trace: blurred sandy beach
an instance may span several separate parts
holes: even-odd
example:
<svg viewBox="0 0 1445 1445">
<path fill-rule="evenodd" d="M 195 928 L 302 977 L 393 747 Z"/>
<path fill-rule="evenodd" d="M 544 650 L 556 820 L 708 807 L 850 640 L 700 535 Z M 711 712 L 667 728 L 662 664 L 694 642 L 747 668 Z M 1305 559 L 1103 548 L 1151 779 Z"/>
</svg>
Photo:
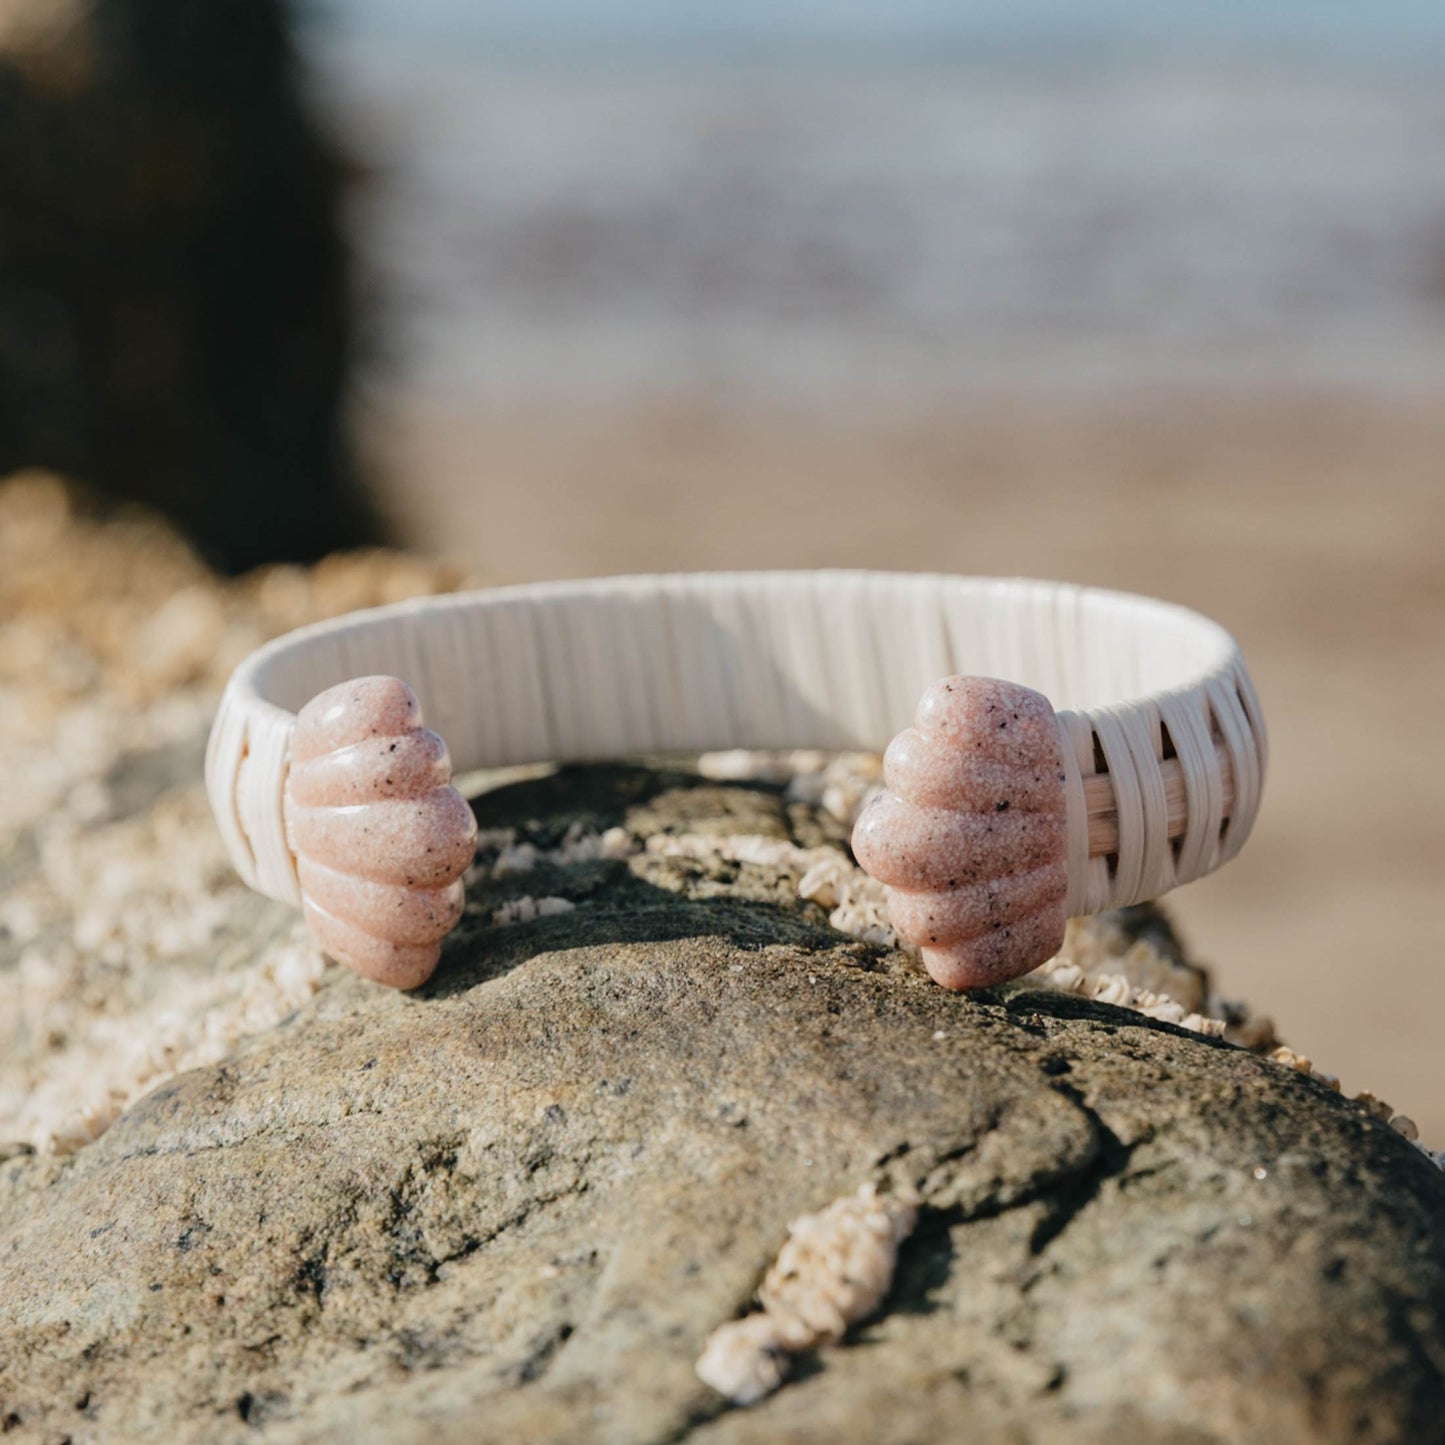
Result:
<svg viewBox="0 0 1445 1445">
<path fill-rule="evenodd" d="M 389 512 L 407 542 L 461 559 L 495 581 L 698 567 L 873 566 L 1058 577 L 1158 594 L 1210 612 L 1243 641 L 1271 723 L 1271 768 L 1264 814 L 1243 860 L 1170 901 L 1193 949 L 1322 1068 L 1391 1099 L 1437 1146 L 1444 1138 L 1445 779 L 1438 758 L 1445 650 L 1445 110 L 1438 47 L 1352 43 L 1322 49 L 1245 37 L 1023 43 L 1016 35 L 898 49 L 551 47 L 534 31 L 509 46 L 362 29 L 328 51 L 327 82 L 377 175 L 358 212 L 358 239 L 388 298 L 377 320 L 387 345 L 366 397 L 367 432 Z"/>
</svg>

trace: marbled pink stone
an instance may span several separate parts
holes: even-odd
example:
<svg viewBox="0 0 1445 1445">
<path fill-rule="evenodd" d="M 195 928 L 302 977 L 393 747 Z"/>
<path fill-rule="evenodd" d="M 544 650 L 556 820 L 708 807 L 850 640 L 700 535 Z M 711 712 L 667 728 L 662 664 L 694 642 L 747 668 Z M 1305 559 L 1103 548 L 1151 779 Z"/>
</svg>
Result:
<svg viewBox="0 0 1445 1445">
<path fill-rule="evenodd" d="M 300 711 L 293 736 L 284 801 L 287 840 L 296 860 L 303 910 L 314 937 L 323 950 L 369 979 L 398 988 L 413 988 L 429 978 L 440 956 L 441 941 L 462 915 L 462 875 L 473 857 L 477 827 L 469 805 L 450 784 L 451 763 L 442 738 L 423 728 L 420 708 L 412 689 L 396 678 L 375 676 L 354 679 L 321 693 Z"/>
<path fill-rule="evenodd" d="M 915 726 L 897 735 L 884 755 L 886 789 L 858 818 L 851 841 L 860 866 L 888 887 L 889 915 L 896 932 L 919 947 L 931 976 L 946 988 L 967 989 L 1001 982 L 1036 968 L 1059 950 L 1063 942 L 1067 885 L 1066 808 L 1060 734 L 1051 704 L 1040 693 L 997 679 L 963 676 L 944 679 L 926 691 L 915 714 Z"/>
<path fill-rule="evenodd" d="M 371 737 L 304 761 L 292 760 L 288 776 L 294 801 L 303 805 L 367 802 L 381 796 L 414 797 L 428 789 L 449 783 L 452 765 L 445 743 L 436 733 L 420 728 L 394 737 Z"/>
</svg>

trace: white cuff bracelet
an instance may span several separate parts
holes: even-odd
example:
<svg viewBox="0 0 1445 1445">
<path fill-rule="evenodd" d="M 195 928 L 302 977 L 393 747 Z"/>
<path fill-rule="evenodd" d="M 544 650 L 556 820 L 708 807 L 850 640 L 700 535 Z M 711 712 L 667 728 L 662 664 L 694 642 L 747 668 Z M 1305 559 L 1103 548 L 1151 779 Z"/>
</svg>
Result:
<svg viewBox="0 0 1445 1445">
<path fill-rule="evenodd" d="M 1218 625 L 1185 609 L 1132 595 L 1046 582 L 855 571 L 640 576 L 512 587 L 423 599 L 357 613 L 296 631 L 259 649 L 235 670 L 214 723 L 206 761 L 208 794 L 233 863 L 251 888 L 301 907 L 324 951 L 382 983 L 411 988 L 429 976 L 462 906 L 460 878 L 471 860 L 476 831 L 470 810 L 450 786 L 452 756 L 465 769 L 736 748 L 884 750 L 886 790 L 859 817 L 853 840 L 859 863 L 888 887 L 890 917 L 943 985 L 966 989 L 1016 976 L 1046 961 L 1061 945 L 1065 918 L 1151 899 L 1216 868 L 1242 847 L 1258 810 L 1266 747 L 1263 718 L 1237 645 Z"/>
</svg>

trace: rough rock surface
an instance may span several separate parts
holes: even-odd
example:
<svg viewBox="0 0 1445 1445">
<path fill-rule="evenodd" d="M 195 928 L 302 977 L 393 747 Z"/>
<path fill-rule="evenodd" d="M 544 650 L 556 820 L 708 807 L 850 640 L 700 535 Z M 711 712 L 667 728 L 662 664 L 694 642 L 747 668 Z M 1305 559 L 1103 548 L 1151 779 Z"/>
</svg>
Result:
<svg viewBox="0 0 1445 1445">
<path fill-rule="evenodd" d="M 1212 998 L 1156 913 L 1132 913 L 1072 938 L 1051 983 L 969 1001 L 933 988 L 878 930 L 869 899 L 838 902 L 836 870 L 866 772 L 716 755 L 706 771 L 617 768 L 494 787 L 477 802 L 484 839 L 468 916 L 424 995 L 398 997 L 323 966 L 290 914 L 245 891 L 226 865 L 200 787 L 200 749 L 216 691 L 233 662 L 268 634 L 331 612 L 450 585 L 434 567 L 379 553 L 219 582 L 166 530 L 136 516 L 100 523 L 76 510 L 56 482 L 37 477 L 0 486 L 0 743 L 10 768 L 0 798 L 0 1434 L 18 1440 L 816 1440 L 1434 1441 L 1442 1439 L 1444 1176 L 1384 1121 L 1386 1105 L 1350 1103 L 1295 1064 L 1271 1063 L 1269 1024 Z M 879 1316 L 797 1362 L 791 1382 L 752 1410 L 729 1409 L 692 1368 L 711 1331 L 747 1311 L 793 1220 L 873 1184 L 920 1189 L 924 1203 Z M 1142 1018 L 1140 1008 L 1186 1021 L 1199 1008 L 1253 1053 Z"/>
<path fill-rule="evenodd" d="M 1428 1442 L 1445 1440 L 1445 1175 L 1387 1125 L 1312 1079 L 1229 1045 L 1101 1004 L 1021 986 L 969 998 L 937 989 L 901 955 L 842 937 L 777 868 L 638 852 L 482 880 L 430 986 L 403 996 L 331 970 L 310 1000 L 220 1063 L 186 1072 L 134 1104 L 97 1141 L 64 1158 L 23 1152 L 0 1164 L 0 1427 L 21 1439 L 234 1441 L 909 1441 Z M 920 1187 L 926 1201 L 880 1315 L 801 1363 L 791 1383 L 750 1410 L 731 1409 L 693 1373 L 708 1332 L 746 1309 L 791 1220 L 871 1181 Z M 814 847 L 842 827 L 766 785 L 717 785 L 685 771 L 619 766 L 512 782 L 477 800 L 483 830 L 515 825 L 537 846 L 556 845 L 569 826 L 787 837 Z M 569 898 L 573 910 L 497 926 L 494 911 L 525 895 Z"/>
</svg>

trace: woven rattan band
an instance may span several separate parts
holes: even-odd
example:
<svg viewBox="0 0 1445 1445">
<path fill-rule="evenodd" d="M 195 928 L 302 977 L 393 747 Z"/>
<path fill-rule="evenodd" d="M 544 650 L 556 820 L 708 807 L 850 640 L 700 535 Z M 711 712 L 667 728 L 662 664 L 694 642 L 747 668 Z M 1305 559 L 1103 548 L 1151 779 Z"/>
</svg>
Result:
<svg viewBox="0 0 1445 1445">
<path fill-rule="evenodd" d="M 1266 746 L 1262 716 L 1236 642 L 1218 625 L 1184 608 L 1122 593 L 1044 582 L 859 571 L 646 575 L 511 587 L 418 600 L 357 613 L 293 632 L 260 649 L 236 670 L 221 704 L 206 759 L 209 795 L 234 865 L 251 886 L 276 899 L 298 902 L 297 871 L 284 834 L 282 799 L 296 711 L 320 690 L 354 676 L 388 672 L 407 679 L 460 769 L 723 748 L 882 749 L 909 719 L 922 690 L 940 677 L 963 673 L 1009 679 L 1040 691 L 1055 705 L 1062 731 L 1068 818 L 1068 912 L 1080 915 L 1156 897 L 1217 867 L 1242 847 L 1258 809 Z"/>
</svg>

